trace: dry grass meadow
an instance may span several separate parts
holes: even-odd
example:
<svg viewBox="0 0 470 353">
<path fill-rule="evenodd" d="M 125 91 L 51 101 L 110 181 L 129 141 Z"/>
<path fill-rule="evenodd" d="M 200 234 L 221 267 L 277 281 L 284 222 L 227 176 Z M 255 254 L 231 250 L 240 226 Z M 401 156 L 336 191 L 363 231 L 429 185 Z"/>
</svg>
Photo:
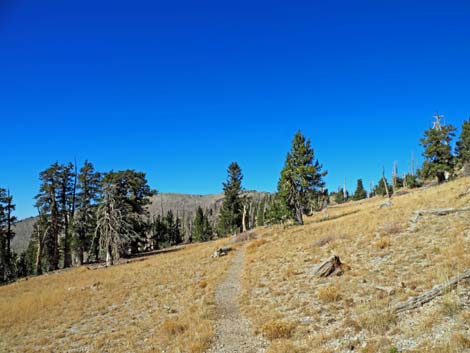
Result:
<svg viewBox="0 0 470 353">
<path fill-rule="evenodd" d="M 379 197 L 331 207 L 326 211 L 308 218 L 304 226 L 278 226 L 260 230 L 261 239 L 250 244 L 247 250 L 244 278 L 244 290 L 241 301 L 243 311 L 252 321 L 256 331 L 271 339 L 270 353 L 309 352 L 329 353 L 338 352 L 470 352 L 470 284 L 463 283 L 457 290 L 436 299 L 419 309 L 396 315 L 391 309 L 394 304 L 421 293 L 470 267 L 470 212 L 441 216 L 424 216 L 413 230 L 409 228 L 409 220 L 414 210 L 447 207 L 462 207 L 470 205 L 470 193 L 464 194 L 470 184 L 470 178 L 465 178 L 432 188 L 416 191 L 393 198 L 393 207 L 379 208 L 385 199 Z M 312 272 L 318 264 L 334 254 L 351 268 L 342 277 L 316 278 Z"/>
<path fill-rule="evenodd" d="M 214 249 L 227 241 L 223 241 L 187 246 L 176 251 L 135 259 L 134 262 L 109 268 L 89 269 L 84 267 L 20 281 L 12 285 L 0 288 L 0 352 L 10 353 L 45 352 L 204 352 L 209 345 L 213 334 L 212 321 L 214 317 L 214 291 L 216 284 L 230 262 L 231 254 L 217 260 L 209 258 Z"/>
<path fill-rule="evenodd" d="M 396 314 L 390 309 L 397 303 L 423 292 L 470 267 L 470 212 L 441 216 L 424 216 L 413 230 L 408 227 L 413 210 L 443 207 L 462 207 L 470 205 L 470 193 L 462 195 L 470 185 L 470 178 L 465 178 L 427 189 L 418 190 L 393 198 L 393 207 L 379 208 L 385 199 L 375 198 L 336 206 L 307 218 L 305 226 L 275 226 L 258 229 L 258 240 L 250 240 L 246 251 L 240 304 L 243 312 L 252 322 L 254 332 L 265 336 L 271 343 L 267 353 L 336 352 L 436 352 L 470 352 L 470 284 L 463 283 L 455 290 L 413 311 Z M 231 241 L 227 239 L 208 243 L 186 246 L 178 250 L 141 258 L 110 268 L 79 268 L 25 280 L 0 288 L 0 352 L 205 352 L 213 338 L 215 314 L 214 292 L 231 262 L 233 254 L 217 259 L 210 257 L 215 248 Z M 334 254 L 351 268 L 340 277 L 316 278 L 313 274 L 316 265 Z"/>
</svg>

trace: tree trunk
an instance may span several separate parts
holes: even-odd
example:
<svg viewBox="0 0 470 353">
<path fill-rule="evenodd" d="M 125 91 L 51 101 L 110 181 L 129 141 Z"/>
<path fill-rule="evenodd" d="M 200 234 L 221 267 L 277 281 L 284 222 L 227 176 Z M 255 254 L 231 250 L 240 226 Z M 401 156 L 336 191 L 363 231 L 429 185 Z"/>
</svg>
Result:
<svg viewBox="0 0 470 353">
<path fill-rule="evenodd" d="M 295 210 L 295 220 L 297 224 L 302 225 L 304 224 L 303 220 L 303 216 L 302 207 L 300 205 L 296 205 Z"/>
<path fill-rule="evenodd" d="M 246 205 L 243 205 L 243 209 L 242 222 L 242 231 L 243 233 L 246 232 L 247 228 L 246 227 L 246 215 L 247 211 L 246 209 Z"/>
<path fill-rule="evenodd" d="M 438 172 L 440 173 L 437 173 L 438 183 L 441 183 L 445 181 L 446 180 L 445 175 L 446 174 L 442 172 Z"/>
<path fill-rule="evenodd" d="M 41 234 L 39 228 L 37 233 L 38 235 L 38 240 L 36 262 L 36 274 L 41 276 L 42 272 L 42 262 L 44 247 L 44 241 L 48 231 L 48 227 L 46 229 L 43 236 L 41 238 Z"/>
<path fill-rule="evenodd" d="M 106 266 L 112 266 L 114 263 L 114 261 L 111 247 L 109 244 L 107 248 L 106 259 Z"/>
</svg>

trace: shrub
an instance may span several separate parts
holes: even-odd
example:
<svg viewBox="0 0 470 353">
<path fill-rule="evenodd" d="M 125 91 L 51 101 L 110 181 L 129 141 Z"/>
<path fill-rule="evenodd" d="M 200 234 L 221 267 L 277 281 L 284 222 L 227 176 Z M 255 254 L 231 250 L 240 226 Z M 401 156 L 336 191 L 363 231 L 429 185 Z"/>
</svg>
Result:
<svg viewBox="0 0 470 353">
<path fill-rule="evenodd" d="M 291 337 L 295 328 L 295 326 L 291 323 L 279 320 L 272 320 L 263 325 L 261 329 L 263 336 L 270 340 L 280 339 L 284 338 L 287 339 Z"/>
<path fill-rule="evenodd" d="M 324 287 L 319 289 L 318 292 L 318 297 L 321 301 L 326 303 L 335 302 L 341 300 L 341 296 L 338 287 L 334 286 L 327 286 L 329 287 Z"/>
</svg>

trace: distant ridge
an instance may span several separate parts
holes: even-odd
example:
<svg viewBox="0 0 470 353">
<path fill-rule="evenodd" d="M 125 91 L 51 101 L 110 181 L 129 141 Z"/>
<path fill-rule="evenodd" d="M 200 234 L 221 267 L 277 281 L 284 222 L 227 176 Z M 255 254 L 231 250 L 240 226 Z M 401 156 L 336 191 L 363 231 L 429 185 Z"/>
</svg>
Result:
<svg viewBox="0 0 470 353">
<path fill-rule="evenodd" d="M 199 206 L 205 210 L 209 211 L 209 218 L 213 223 L 217 220 L 224 196 L 223 193 L 204 195 L 173 193 L 160 193 L 151 198 L 151 203 L 148 207 L 150 217 L 155 216 L 162 215 L 162 208 L 164 216 L 170 209 L 176 217 L 177 214 L 183 220 L 185 231 L 187 231 L 189 226 L 189 220 L 194 219 L 196 210 Z M 16 233 L 11 245 L 13 250 L 17 253 L 21 253 L 27 249 L 33 229 L 37 217 L 31 217 L 20 221 L 16 225 L 14 229 Z M 243 194 L 249 196 L 255 200 L 260 200 L 269 193 L 265 192 L 251 191 L 245 191 Z"/>
</svg>

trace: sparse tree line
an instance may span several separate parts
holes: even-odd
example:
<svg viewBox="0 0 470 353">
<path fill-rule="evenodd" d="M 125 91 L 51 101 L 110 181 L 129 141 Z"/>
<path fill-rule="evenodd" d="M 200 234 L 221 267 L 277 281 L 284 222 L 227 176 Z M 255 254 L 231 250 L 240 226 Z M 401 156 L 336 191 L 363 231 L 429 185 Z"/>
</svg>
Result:
<svg viewBox="0 0 470 353">
<path fill-rule="evenodd" d="M 113 265 L 120 257 L 194 241 L 199 242 L 248 230 L 260 226 L 282 223 L 291 220 L 298 224 L 303 224 L 303 217 L 323 208 L 332 200 L 338 203 L 354 200 L 358 200 L 377 195 L 390 196 L 402 187 L 415 188 L 432 179 L 442 182 L 454 175 L 457 170 L 470 163 L 470 119 L 464 122 L 455 149 L 451 148 L 456 129 L 451 125 L 437 125 L 425 131 L 421 143 L 425 160 L 421 168 L 399 177 L 395 165 L 391 184 L 383 174 L 378 183 L 367 192 L 362 179 L 358 179 L 355 193 L 350 196 L 345 187 L 329 194 L 323 179 L 327 173 L 316 158 L 310 140 L 305 138 L 300 131 L 295 134 L 279 178 L 277 192 L 256 198 L 251 197 L 242 187 L 243 175 L 240 166 L 235 162 L 230 164 L 227 171 L 227 179 L 223 184 L 224 198 L 217 221 L 212 225 L 209 216 L 212 210 L 197 209 L 194 217 L 189 223 L 188 234 L 184 234 L 183 220 L 169 210 L 167 214 L 150 217 L 146 208 L 156 191 L 151 189 L 144 173 L 132 170 L 96 172 L 92 163 L 86 161 L 80 169 L 73 163 L 61 164 L 55 163 L 40 173 L 40 189 L 35 198 L 38 216 L 28 249 L 19 255 L 12 252 L 10 244 L 15 235 L 13 229 L 16 219 L 13 214 L 15 206 L 8 190 L 0 188 L 0 283 L 6 283 L 19 277 L 37 274 L 92 262 L 106 261 L 106 265 Z"/>
<path fill-rule="evenodd" d="M 383 173 L 382 177 L 376 185 L 370 188 L 369 193 L 365 190 L 362 179 L 359 179 L 354 193 L 351 197 L 346 189 L 340 186 L 336 192 L 331 192 L 329 196 L 336 203 L 342 203 L 351 200 L 355 201 L 375 196 L 391 196 L 400 189 L 405 188 L 411 189 L 420 187 L 427 181 L 435 180 L 440 183 L 455 176 L 458 171 L 466 165 L 470 165 L 470 119 L 464 120 L 459 137 L 455 144 L 455 149 L 452 148 L 453 139 L 455 135 L 456 128 L 454 126 L 442 124 L 438 120 L 433 127 L 425 131 L 423 138 L 420 139 L 420 143 L 423 148 L 423 156 L 425 159 L 421 168 L 415 172 L 413 169 L 402 177 L 398 176 L 396 164 L 394 168 L 390 183 Z"/>
</svg>

